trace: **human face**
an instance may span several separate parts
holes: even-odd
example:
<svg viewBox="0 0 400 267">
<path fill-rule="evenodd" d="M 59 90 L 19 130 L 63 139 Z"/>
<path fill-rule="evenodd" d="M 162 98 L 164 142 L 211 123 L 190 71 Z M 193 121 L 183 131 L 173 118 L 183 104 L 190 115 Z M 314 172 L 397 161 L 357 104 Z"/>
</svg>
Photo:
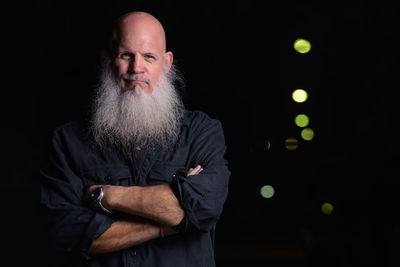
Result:
<svg viewBox="0 0 400 267">
<path fill-rule="evenodd" d="M 121 29 L 121 34 L 119 44 L 117 48 L 117 53 L 113 62 L 113 70 L 115 77 L 121 82 L 121 91 L 137 90 L 137 88 L 148 94 L 152 94 L 154 88 L 161 76 L 165 62 L 170 66 L 169 62 L 172 61 L 172 54 L 169 52 L 165 52 L 164 44 L 162 38 L 157 30 L 154 30 L 150 27 L 139 27 L 135 25 L 129 28 L 126 27 Z"/>
</svg>

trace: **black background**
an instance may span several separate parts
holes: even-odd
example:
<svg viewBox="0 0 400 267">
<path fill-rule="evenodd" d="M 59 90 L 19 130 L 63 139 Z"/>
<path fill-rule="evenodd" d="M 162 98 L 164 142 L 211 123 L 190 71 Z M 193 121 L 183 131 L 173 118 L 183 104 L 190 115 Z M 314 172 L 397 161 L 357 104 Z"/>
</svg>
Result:
<svg viewBox="0 0 400 267">
<path fill-rule="evenodd" d="M 143 10 L 155 15 L 165 26 L 168 48 L 174 52 L 175 61 L 186 81 L 183 97 L 187 108 L 203 110 L 223 123 L 228 150 L 226 155 L 232 172 L 229 197 L 217 228 L 216 257 L 218 266 L 343 266 L 366 265 L 399 266 L 400 233 L 398 181 L 399 165 L 398 105 L 399 97 L 397 82 L 400 31 L 398 2 L 334 1 L 273 1 L 269 4 L 254 0 L 181 2 L 169 1 L 89 1 L 60 1 L 16 2 L 1 5 L 2 63 L 2 170 L 1 211 L 3 253 L 12 260 L 12 266 L 40 265 L 47 254 L 39 232 L 37 174 L 44 159 L 53 129 L 60 124 L 86 115 L 96 79 L 100 51 L 110 23 L 121 14 L 134 10 Z M 298 113 L 306 113 L 310 118 L 310 126 L 316 133 L 313 141 L 303 141 L 293 119 Z M 307 54 L 299 54 L 293 48 L 293 41 L 299 37 L 312 41 L 312 51 Z M 291 92 L 297 88 L 305 88 L 311 97 L 300 105 L 291 100 Z M 274 185 L 275 195 L 270 199 L 263 199 L 258 192 L 264 184 Z M 289 152 L 283 142 L 289 137 L 298 138 L 299 148 Z M 333 203 L 334 212 L 327 216 L 320 211 L 323 202 Z M 272 146 L 266 150 L 267 140 Z"/>
</svg>

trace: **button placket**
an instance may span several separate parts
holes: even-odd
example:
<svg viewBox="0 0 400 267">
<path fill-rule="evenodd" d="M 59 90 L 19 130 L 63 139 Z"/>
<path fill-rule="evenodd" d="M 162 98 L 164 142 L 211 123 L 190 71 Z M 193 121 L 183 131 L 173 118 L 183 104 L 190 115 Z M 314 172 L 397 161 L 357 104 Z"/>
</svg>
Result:
<svg viewBox="0 0 400 267">
<path fill-rule="evenodd" d="M 130 251 L 129 255 L 133 257 L 137 255 L 137 252 L 135 251 Z"/>
<path fill-rule="evenodd" d="M 110 176 L 112 175 L 105 175 L 104 180 L 107 184 L 108 183 L 110 182 L 112 177 Z"/>
</svg>

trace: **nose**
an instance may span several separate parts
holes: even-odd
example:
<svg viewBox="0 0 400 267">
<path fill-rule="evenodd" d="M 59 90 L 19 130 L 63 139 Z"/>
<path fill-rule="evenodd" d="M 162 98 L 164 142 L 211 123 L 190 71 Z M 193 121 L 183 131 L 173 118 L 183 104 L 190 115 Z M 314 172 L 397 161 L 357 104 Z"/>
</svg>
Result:
<svg viewBox="0 0 400 267">
<path fill-rule="evenodd" d="M 130 60 L 129 65 L 129 72 L 134 73 L 142 73 L 143 71 L 143 67 L 142 60 L 140 56 L 136 56 Z"/>
</svg>

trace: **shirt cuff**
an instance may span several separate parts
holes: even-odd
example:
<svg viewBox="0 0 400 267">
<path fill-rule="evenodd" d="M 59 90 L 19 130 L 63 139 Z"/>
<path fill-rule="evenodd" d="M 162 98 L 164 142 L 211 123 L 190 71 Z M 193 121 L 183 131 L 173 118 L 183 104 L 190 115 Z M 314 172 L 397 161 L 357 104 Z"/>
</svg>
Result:
<svg viewBox="0 0 400 267">
<path fill-rule="evenodd" d="M 178 200 L 185 213 L 184 217 L 180 223 L 172 228 L 174 230 L 178 232 L 187 232 L 191 230 L 199 230 L 200 228 L 195 216 L 192 215 L 192 210 L 185 197 L 184 190 L 185 184 L 187 181 L 186 176 L 187 178 L 187 171 L 183 168 L 179 168 L 172 176 L 172 182 L 169 184 L 172 191 Z"/>
<path fill-rule="evenodd" d="M 88 260 L 92 259 L 92 257 L 89 253 L 89 250 L 94 240 L 96 239 L 104 233 L 116 220 L 116 218 L 106 215 L 100 213 L 96 213 L 94 217 L 85 234 L 86 238 L 84 238 L 82 243 L 81 244 L 81 252 L 85 259 Z"/>
</svg>

